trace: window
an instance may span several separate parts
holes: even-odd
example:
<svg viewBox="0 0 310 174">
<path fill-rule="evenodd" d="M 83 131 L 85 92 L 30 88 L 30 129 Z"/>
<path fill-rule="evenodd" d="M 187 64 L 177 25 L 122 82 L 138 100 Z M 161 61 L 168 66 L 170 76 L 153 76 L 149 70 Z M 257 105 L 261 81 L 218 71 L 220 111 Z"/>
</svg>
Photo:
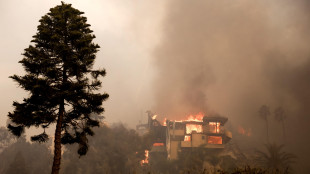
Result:
<svg viewBox="0 0 310 174">
<path fill-rule="evenodd" d="M 190 134 L 194 131 L 198 133 L 202 133 L 202 125 L 198 124 L 186 124 L 186 134 Z"/>
<path fill-rule="evenodd" d="M 153 146 L 164 146 L 164 143 L 154 143 Z"/>
<path fill-rule="evenodd" d="M 207 144 L 222 144 L 222 137 L 218 136 L 208 136 L 207 142 L 209 143 Z"/>
<path fill-rule="evenodd" d="M 191 136 L 189 135 L 185 135 L 184 140 L 185 141 L 191 141 Z"/>
<path fill-rule="evenodd" d="M 209 131 L 212 133 L 219 133 L 220 131 L 220 122 L 209 122 Z"/>
</svg>

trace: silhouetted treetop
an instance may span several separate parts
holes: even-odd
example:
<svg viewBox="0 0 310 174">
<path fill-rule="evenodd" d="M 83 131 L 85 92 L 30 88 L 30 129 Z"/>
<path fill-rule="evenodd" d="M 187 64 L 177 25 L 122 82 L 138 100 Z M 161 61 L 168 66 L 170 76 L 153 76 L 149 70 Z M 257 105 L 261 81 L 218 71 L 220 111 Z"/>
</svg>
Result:
<svg viewBox="0 0 310 174">
<path fill-rule="evenodd" d="M 92 113 L 99 114 L 103 112 L 102 102 L 108 98 L 108 94 L 95 93 L 102 86 L 99 77 L 106 75 L 105 69 L 94 70 L 93 66 L 99 46 L 93 42 L 94 36 L 85 16 L 81 16 L 84 13 L 63 2 L 62 4 L 50 9 L 50 12 L 43 16 L 37 29 L 37 33 L 33 36 L 32 45 L 25 49 L 23 54 L 24 58 L 20 61 L 26 72 L 24 76 L 14 75 L 10 77 L 15 81 L 24 89 L 29 92 L 29 97 L 20 102 L 13 102 L 14 111 L 9 113 L 8 115 L 12 123 L 7 126 L 13 134 L 19 136 L 23 133 L 24 129 L 33 126 L 37 127 L 48 128 L 51 124 L 56 122 L 55 141 L 55 157 L 58 167 L 60 164 L 61 150 L 61 143 L 79 143 L 78 154 L 85 155 L 88 149 L 87 141 L 87 135 L 94 135 L 91 128 L 95 126 L 99 126 L 99 122 L 91 118 Z M 48 135 L 44 132 L 31 138 L 32 141 L 44 142 L 48 139 Z"/>
</svg>

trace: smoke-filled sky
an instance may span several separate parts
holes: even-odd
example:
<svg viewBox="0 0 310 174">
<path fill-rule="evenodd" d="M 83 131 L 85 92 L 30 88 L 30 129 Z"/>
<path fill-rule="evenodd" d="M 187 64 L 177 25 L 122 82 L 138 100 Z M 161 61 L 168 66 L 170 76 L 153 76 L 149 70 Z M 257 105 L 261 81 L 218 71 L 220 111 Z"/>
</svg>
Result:
<svg viewBox="0 0 310 174">
<path fill-rule="evenodd" d="M 272 113 L 276 107 L 283 107 L 286 111 L 289 119 L 309 121 L 310 111 L 307 107 L 310 101 L 309 60 L 310 60 L 309 3 L 305 1 L 279 0 L 269 1 L 230 0 L 216 1 L 188 1 L 177 0 L 168 2 L 161 28 L 163 33 L 159 44 L 154 48 L 153 60 L 156 71 L 155 83 L 153 87 L 155 95 L 155 110 L 160 113 L 169 117 L 177 117 L 183 114 L 197 113 L 203 110 L 207 114 L 219 113 L 230 118 L 232 122 L 241 122 L 245 125 L 257 117 L 259 107 L 264 104 L 269 106 Z"/>
<path fill-rule="evenodd" d="M 103 85 L 101 92 L 106 92 L 111 96 L 104 104 L 106 112 L 103 114 L 108 122 L 123 122 L 133 127 L 145 116 L 145 111 L 151 108 L 151 94 L 149 90 L 154 72 L 151 63 L 151 51 L 158 40 L 160 32 L 159 27 L 159 23 L 162 17 L 164 7 L 162 3 L 153 4 L 151 1 L 147 2 L 141 1 L 135 3 L 128 0 L 92 0 L 88 1 L 80 0 L 64 1 L 71 4 L 74 7 L 84 12 L 93 31 L 96 36 L 94 42 L 99 44 L 101 48 L 97 54 L 97 58 L 95 63 L 95 67 L 105 68 L 108 74 L 102 79 Z M 38 22 L 42 16 L 49 12 L 49 9 L 61 3 L 61 1 L 21 0 L 6 1 L 0 0 L 0 50 L 1 54 L 0 75 L 1 84 L 0 122 L 0 126 L 6 126 L 7 113 L 13 109 L 12 104 L 14 100 L 21 101 L 27 94 L 10 79 L 8 77 L 14 74 L 20 75 L 24 73 L 22 66 L 18 62 L 22 57 L 23 50 L 28 47 L 33 36 L 37 31 Z"/>
<path fill-rule="evenodd" d="M 65 2 L 72 3 L 74 7 L 84 12 L 92 29 L 97 37 L 95 41 L 102 47 L 97 55 L 95 66 L 106 68 L 108 74 L 103 80 L 103 86 L 102 90 L 110 94 L 109 100 L 104 103 L 106 112 L 103 114 L 108 122 L 123 122 L 133 127 L 140 120 L 145 117 L 145 111 L 150 109 L 161 116 L 173 119 L 204 111 L 207 115 L 216 113 L 227 116 L 232 124 L 252 128 L 254 133 L 264 131 L 264 122 L 258 116 L 258 110 L 261 105 L 268 105 L 273 113 L 274 109 L 281 106 L 286 113 L 287 142 L 292 149 L 299 149 L 298 154 L 303 154 L 300 159 L 305 160 L 310 156 L 308 148 L 310 144 L 308 138 L 310 115 L 310 3 L 306 0 L 197 0 L 193 1 L 185 0 L 154 1 L 104 0 L 74 0 Z M 27 94 L 14 83 L 8 76 L 23 73 L 21 65 L 17 63 L 22 58 L 21 53 L 30 43 L 31 37 L 35 34 L 39 19 L 52 7 L 58 5 L 61 1 L 21 0 L 14 0 L 8 1 L 0 0 L 0 50 L 1 54 L 0 75 L 1 84 L 0 127 L 5 125 L 7 113 L 12 110 L 13 99 L 19 101 Z M 281 129 L 271 131 L 271 136 L 276 142 L 281 136 Z M 274 120 L 271 114 L 270 119 L 271 124 L 281 128 Z M 300 162 L 300 167 L 305 167 L 306 162 Z"/>
<path fill-rule="evenodd" d="M 305 169 L 297 172 L 310 172 L 307 162 L 310 155 L 308 134 L 310 119 L 310 47 L 310 5 L 309 1 L 283 0 L 221 0 L 217 1 L 209 0 L 200 1 L 174 0 L 167 3 L 165 15 L 161 24 L 162 36 L 159 44 L 154 48 L 153 57 L 156 75 L 154 88 L 155 100 L 155 111 L 170 118 L 178 118 L 184 114 L 197 113 L 201 111 L 207 114 L 220 114 L 228 117 L 230 122 L 236 127 L 241 126 L 251 130 L 256 140 L 250 146 L 266 143 L 266 126 L 263 120 L 259 118 L 258 110 L 263 105 L 267 105 L 270 109 L 271 114 L 269 119 L 270 142 L 285 143 L 288 149 L 299 156 L 298 167 Z M 287 117 L 285 121 L 286 135 L 285 142 L 283 138 L 281 123 L 274 121 L 274 110 L 278 107 L 282 107 Z"/>
<path fill-rule="evenodd" d="M 302 83 L 306 85 L 300 71 L 307 69 L 305 65 L 309 58 L 309 34 L 308 30 L 309 24 L 305 4 L 301 1 L 281 0 L 277 1 L 222 0 L 224 1 L 171 1 L 168 5 L 162 28 L 163 33 L 161 42 L 154 50 L 154 64 L 159 74 L 156 78 L 156 99 L 159 110 L 168 115 L 197 112 L 205 109 L 209 112 L 218 112 L 228 115 L 232 113 L 249 110 L 264 104 L 275 106 L 295 105 L 295 109 L 302 109 L 299 93 L 303 91 L 293 90 Z M 294 79 L 294 84 L 289 83 Z"/>
</svg>

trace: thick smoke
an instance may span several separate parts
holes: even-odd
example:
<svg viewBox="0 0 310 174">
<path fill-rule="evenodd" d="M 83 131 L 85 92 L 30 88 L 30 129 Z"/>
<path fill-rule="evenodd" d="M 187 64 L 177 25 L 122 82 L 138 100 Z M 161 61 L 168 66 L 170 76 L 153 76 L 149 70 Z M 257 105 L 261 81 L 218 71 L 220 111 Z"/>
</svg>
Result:
<svg viewBox="0 0 310 174">
<path fill-rule="evenodd" d="M 310 4 L 306 1 L 284 0 L 221 0 L 217 1 L 211 0 L 199 0 L 195 1 L 181 0 L 169 1 L 166 11 L 166 15 L 163 22 L 161 42 L 154 51 L 154 59 L 158 72 L 154 87 L 156 103 L 154 111 L 171 119 L 182 118 L 186 115 L 201 112 L 208 114 L 218 113 L 227 116 L 232 124 L 251 128 L 255 136 L 262 138 L 264 137 L 258 133 L 263 131 L 264 123 L 258 116 L 258 110 L 261 105 L 268 105 L 273 115 L 274 109 L 281 106 L 285 110 L 287 117 L 285 124 L 287 129 L 287 139 L 285 143 L 292 149 L 297 149 L 301 151 L 294 151 L 299 157 L 300 167 L 306 167 L 302 161 L 308 158 L 304 152 L 310 155 L 308 150 L 309 142 L 304 136 L 309 132 L 310 110 L 309 106 L 310 100 L 310 21 Z M 274 120 L 271 114 L 269 120 L 276 131 L 271 132 L 271 141 L 279 141 L 282 134 L 280 127 Z M 303 172 L 310 170 L 305 168 Z"/>
</svg>

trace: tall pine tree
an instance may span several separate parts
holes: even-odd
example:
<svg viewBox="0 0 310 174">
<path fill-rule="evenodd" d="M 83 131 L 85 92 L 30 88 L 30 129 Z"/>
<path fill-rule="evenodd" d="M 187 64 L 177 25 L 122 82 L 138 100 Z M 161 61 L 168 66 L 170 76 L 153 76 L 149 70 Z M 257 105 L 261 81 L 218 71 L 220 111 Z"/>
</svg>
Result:
<svg viewBox="0 0 310 174">
<path fill-rule="evenodd" d="M 108 98 L 108 93 L 101 94 L 95 92 L 101 88 L 101 83 L 98 78 L 106 74 L 105 69 L 93 70 L 93 66 L 99 46 L 92 42 L 95 37 L 89 27 L 86 17 L 82 16 L 83 13 L 69 5 L 62 2 L 62 4 L 50 9 L 50 12 L 43 16 L 37 29 L 37 33 L 33 37 L 32 43 L 23 53 L 24 57 L 20 62 L 24 67 L 26 74 L 22 76 L 14 75 L 10 77 L 15 81 L 24 89 L 29 92 L 29 97 L 23 99 L 23 102 L 13 102 L 14 111 L 7 114 L 12 123 L 7 126 L 14 135 L 19 136 L 24 132 L 24 129 L 32 126 L 44 128 L 44 133 L 30 137 L 32 141 L 44 142 L 49 138 L 45 131 L 51 124 L 56 123 L 56 127 L 54 139 L 54 158 L 52 170 L 52 174 L 59 173 L 61 160 L 61 144 L 68 144 L 79 143 L 78 155 L 86 155 L 88 148 L 87 135 L 93 136 L 92 127 L 99 126 L 99 122 L 92 118 L 92 114 L 99 114 L 103 112 L 102 102 Z"/>
</svg>

